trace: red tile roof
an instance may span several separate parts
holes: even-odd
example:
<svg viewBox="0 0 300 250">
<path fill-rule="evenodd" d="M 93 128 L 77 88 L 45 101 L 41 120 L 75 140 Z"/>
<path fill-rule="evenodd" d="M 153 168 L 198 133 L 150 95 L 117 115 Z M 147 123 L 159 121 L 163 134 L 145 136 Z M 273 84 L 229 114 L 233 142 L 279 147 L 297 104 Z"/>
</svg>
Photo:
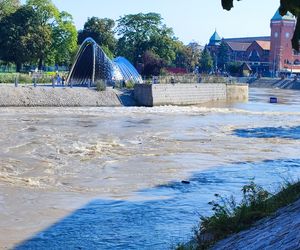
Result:
<svg viewBox="0 0 300 250">
<path fill-rule="evenodd" d="M 270 50 L 271 44 L 271 42 L 269 41 L 254 41 L 264 50 Z"/>
</svg>

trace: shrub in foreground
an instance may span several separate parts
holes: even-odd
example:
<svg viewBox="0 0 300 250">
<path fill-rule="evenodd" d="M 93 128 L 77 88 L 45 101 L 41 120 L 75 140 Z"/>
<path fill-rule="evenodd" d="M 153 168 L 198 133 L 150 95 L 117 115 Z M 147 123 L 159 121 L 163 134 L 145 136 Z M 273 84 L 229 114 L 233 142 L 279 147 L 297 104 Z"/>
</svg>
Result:
<svg viewBox="0 0 300 250">
<path fill-rule="evenodd" d="M 177 249 L 207 249 L 218 241 L 232 234 L 237 233 L 250 227 L 259 220 L 263 218 L 271 215 L 280 208 L 288 205 L 294 202 L 300 198 L 300 182 L 292 184 L 291 183 L 287 183 L 282 187 L 280 192 L 274 195 L 265 190 L 261 187 L 257 185 L 252 181 L 249 185 L 245 185 L 242 189 L 243 196 L 242 201 L 238 204 L 232 196 L 228 198 L 215 194 L 216 200 L 209 203 L 212 207 L 214 214 L 209 217 L 201 216 L 201 221 L 198 228 L 195 231 L 194 239 L 187 244 L 178 245 Z"/>
<path fill-rule="evenodd" d="M 96 90 L 99 91 L 105 91 L 106 89 L 106 85 L 105 81 L 101 80 L 98 80 L 95 82 L 96 86 Z"/>
</svg>

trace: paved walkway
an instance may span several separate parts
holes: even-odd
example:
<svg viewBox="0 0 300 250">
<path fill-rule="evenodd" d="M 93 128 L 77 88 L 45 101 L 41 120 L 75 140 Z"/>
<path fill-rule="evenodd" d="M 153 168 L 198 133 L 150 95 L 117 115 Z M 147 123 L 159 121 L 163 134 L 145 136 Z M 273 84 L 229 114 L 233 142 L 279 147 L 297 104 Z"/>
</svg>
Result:
<svg viewBox="0 0 300 250">
<path fill-rule="evenodd" d="M 268 250 L 295 250 L 300 249 L 300 200 L 291 205 L 281 209 L 273 216 L 258 222 L 255 226 L 248 230 L 239 233 L 217 243 L 213 248 L 215 250 L 234 250 L 236 249 L 241 250 L 245 249 L 246 250 L 259 250 L 263 249 Z"/>
</svg>

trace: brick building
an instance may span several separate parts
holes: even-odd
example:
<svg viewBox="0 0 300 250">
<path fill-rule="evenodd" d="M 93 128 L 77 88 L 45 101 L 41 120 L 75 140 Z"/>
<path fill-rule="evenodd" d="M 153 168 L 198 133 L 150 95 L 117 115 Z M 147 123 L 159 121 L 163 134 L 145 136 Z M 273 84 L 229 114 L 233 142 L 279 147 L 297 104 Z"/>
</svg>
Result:
<svg viewBox="0 0 300 250">
<path fill-rule="evenodd" d="M 271 32 L 270 36 L 256 37 L 232 38 L 221 38 L 216 30 L 211 37 L 207 46 L 213 58 L 217 60 L 220 49 L 222 43 L 226 45 L 228 56 L 228 62 L 236 62 L 247 63 L 251 68 L 253 73 L 257 73 L 266 76 L 274 76 L 284 74 L 300 73 L 300 55 L 294 52 L 292 48 L 291 41 L 296 25 L 296 19 L 289 13 L 283 17 L 282 17 L 277 10 L 275 14 L 272 18 L 270 24 Z"/>
</svg>

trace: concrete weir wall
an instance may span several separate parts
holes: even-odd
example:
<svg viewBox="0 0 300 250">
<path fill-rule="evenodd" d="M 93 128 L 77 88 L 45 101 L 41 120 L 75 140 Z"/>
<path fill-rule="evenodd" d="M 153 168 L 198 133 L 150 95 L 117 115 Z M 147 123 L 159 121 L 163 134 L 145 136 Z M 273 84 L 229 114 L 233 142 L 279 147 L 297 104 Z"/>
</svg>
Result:
<svg viewBox="0 0 300 250">
<path fill-rule="evenodd" d="M 135 99 L 139 105 L 148 106 L 171 105 L 195 105 L 208 102 L 219 101 L 248 101 L 248 85 L 244 84 L 237 84 L 213 83 L 196 83 L 194 84 L 139 84 L 135 85 L 134 94 Z"/>
<path fill-rule="evenodd" d="M 0 85 L 0 107 L 105 107 L 122 106 L 118 97 L 115 92 L 110 90 L 99 92 L 93 89 L 81 88 L 65 88 L 59 87 L 55 88 L 38 86 L 40 87 L 25 86 L 21 86 L 17 87 L 6 85 Z"/>
</svg>

